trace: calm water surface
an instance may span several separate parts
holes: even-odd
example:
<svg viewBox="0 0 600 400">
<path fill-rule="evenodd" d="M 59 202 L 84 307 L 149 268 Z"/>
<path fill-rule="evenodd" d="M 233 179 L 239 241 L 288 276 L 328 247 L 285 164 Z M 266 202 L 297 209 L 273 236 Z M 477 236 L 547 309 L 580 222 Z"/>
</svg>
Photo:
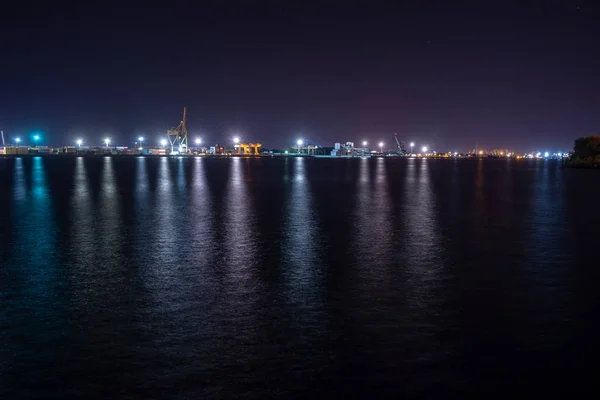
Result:
<svg viewBox="0 0 600 400">
<path fill-rule="evenodd" d="M 0 158 L 0 398 L 261 398 L 330 395 L 341 398 L 392 395 L 419 397 L 461 396 L 468 393 L 581 392 L 597 388 L 593 373 L 599 356 L 600 172 L 563 170 L 551 161 L 486 160 L 304 159 L 59 158 Z"/>
</svg>

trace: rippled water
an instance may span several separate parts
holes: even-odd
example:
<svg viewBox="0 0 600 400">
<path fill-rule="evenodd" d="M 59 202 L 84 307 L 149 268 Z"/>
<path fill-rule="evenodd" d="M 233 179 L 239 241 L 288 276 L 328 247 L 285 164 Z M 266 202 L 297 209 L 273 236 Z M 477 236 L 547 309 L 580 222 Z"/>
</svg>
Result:
<svg viewBox="0 0 600 400">
<path fill-rule="evenodd" d="M 562 170 L 552 161 L 484 160 L 325 159 L 75 158 L 0 158 L 0 398 L 216 398 L 332 395 L 339 398 L 390 395 L 434 397 L 472 393 L 577 392 L 595 389 L 595 378 L 590 375 L 598 356 L 600 252 L 600 174 L 595 171 Z"/>
</svg>

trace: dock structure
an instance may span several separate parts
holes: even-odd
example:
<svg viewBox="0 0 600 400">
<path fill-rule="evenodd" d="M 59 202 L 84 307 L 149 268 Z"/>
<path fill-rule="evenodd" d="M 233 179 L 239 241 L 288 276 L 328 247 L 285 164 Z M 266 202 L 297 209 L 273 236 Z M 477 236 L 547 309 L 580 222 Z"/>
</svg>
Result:
<svg viewBox="0 0 600 400">
<path fill-rule="evenodd" d="M 236 146 L 237 154 L 250 155 L 259 155 L 260 153 L 259 149 L 263 146 L 262 145 L 261 143 L 242 143 L 237 145 Z"/>
<path fill-rule="evenodd" d="M 171 152 L 186 153 L 189 151 L 188 145 L 187 126 L 186 122 L 187 116 L 187 107 L 184 107 L 183 112 L 183 117 L 178 127 L 167 130 L 167 134 L 168 138 L 171 145 Z"/>
</svg>

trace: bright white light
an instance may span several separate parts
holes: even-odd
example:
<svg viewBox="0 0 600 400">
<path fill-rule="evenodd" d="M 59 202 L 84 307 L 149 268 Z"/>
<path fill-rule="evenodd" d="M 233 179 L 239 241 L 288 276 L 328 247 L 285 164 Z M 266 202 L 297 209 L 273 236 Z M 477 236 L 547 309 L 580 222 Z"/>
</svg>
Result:
<svg viewBox="0 0 600 400">
<path fill-rule="evenodd" d="M 288 150 L 287 151 L 286 149 L 285 154 L 288 154 Z"/>
<path fill-rule="evenodd" d="M 414 147 L 415 143 L 413 142 L 411 142 L 410 145 L 411 148 Z"/>
<path fill-rule="evenodd" d="M 457 156 L 459 154 L 456 152 L 454 152 L 454 155 Z"/>
<path fill-rule="evenodd" d="M 480 155 L 483 155 L 483 151 L 481 149 L 479 152 Z"/>
<path fill-rule="evenodd" d="M 180 153 L 183 152 L 183 146 L 182 148 L 180 145 L 179 150 Z"/>
<path fill-rule="evenodd" d="M 201 139 L 199 138 L 198 137 L 195 141 L 196 144 L 199 145 L 201 144 Z"/>
<path fill-rule="evenodd" d="M 16 143 L 20 143 L 21 139 L 17 137 L 15 140 Z"/>
<path fill-rule="evenodd" d="M 547 152 L 545 152 L 544 155 L 544 157 L 547 157 L 545 158 L 549 157 L 549 153 Z"/>
<path fill-rule="evenodd" d="M 34 141 L 35 139 L 36 141 L 39 140 L 40 136 L 39 138 L 39 135 L 35 135 L 34 137 Z"/>
<path fill-rule="evenodd" d="M 557 153 L 557 155 L 559 158 L 562 157 L 562 153 L 558 152 L 560 153 Z"/>
<path fill-rule="evenodd" d="M 167 142 L 167 141 L 166 139 L 162 139 L 160 142 L 162 146 L 166 146 Z"/>
<path fill-rule="evenodd" d="M 234 143 L 237 143 L 235 144 L 239 143 L 240 140 L 239 137 L 234 137 L 233 139 Z"/>
<path fill-rule="evenodd" d="M 138 141 L 143 142 L 144 138 L 143 137 L 139 137 L 138 140 Z"/>
<path fill-rule="evenodd" d="M 428 151 L 428 147 L 427 146 L 423 146 L 422 148 L 422 152 L 425 153 Z"/>
<path fill-rule="evenodd" d="M 366 147 L 368 143 L 367 141 L 363 141 L 362 145 L 363 143 L 363 147 Z"/>
<path fill-rule="evenodd" d="M 110 144 L 110 139 L 108 138 L 107 137 L 104 141 L 107 146 L 108 146 L 109 142 Z"/>
<path fill-rule="evenodd" d="M 302 139 L 298 139 L 297 141 L 297 145 L 299 146 L 303 145 L 303 141 Z"/>
<path fill-rule="evenodd" d="M 78 146 L 81 146 L 82 144 L 82 140 L 80 139 L 79 138 L 76 142 Z"/>
<path fill-rule="evenodd" d="M 538 157 L 542 156 L 541 155 L 541 153 L 539 152 L 535 155 Z"/>
</svg>

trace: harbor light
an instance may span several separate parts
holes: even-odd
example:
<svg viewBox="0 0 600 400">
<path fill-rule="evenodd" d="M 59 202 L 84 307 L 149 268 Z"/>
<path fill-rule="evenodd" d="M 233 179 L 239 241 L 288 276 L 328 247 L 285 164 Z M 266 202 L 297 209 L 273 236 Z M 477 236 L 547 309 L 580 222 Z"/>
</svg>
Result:
<svg viewBox="0 0 600 400">
<path fill-rule="evenodd" d="M 82 140 L 80 139 L 79 138 L 76 142 L 76 143 L 80 148 L 82 144 Z"/>
<path fill-rule="evenodd" d="M 413 149 L 415 144 L 414 142 L 410 142 L 410 145 L 409 143 L 411 150 L 411 154 L 413 154 Z"/>
<path fill-rule="evenodd" d="M 545 152 L 544 155 L 544 157 L 547 157 L 545 158 L 549 157 L 549 153 L 547 152 Z"/>
<path fill-rule="evenodd" d="M 195 139 L 195 141 L 196 145 L 200 145 L 201 144 L 201 140 L 202 139 L 199 138 Z"/>
<path fill-rule="evenodd" d="M 427 146 L 423 146 L 422 148 L 422 152 L 425 153 L 427 153 L 428 149 L 428 148 Z"/>
<path fill-rule="evenodd" d="M 362 145 L 364 146 L 362 147 L 365 147 L 369 144 L 368 143 L 367 141 L 363 141 Z"/>
<path fill-rule="evenodd" d="M 110 142 L 110 139 L 108 138 L 107 137 L 104 141 L 106 145 L 106 147 L 108 147 Z"/>
<path fill-rule="evenodd" d="M 302 139 L 298 139 L 297 141 L 297 145 L 300 146 L 304 145 L 303 144 L 303 140 Z"/>
<path fill-rule="evenodd" d="M 140 146 L 139 148 L 141 151 L 143 142 L 144 138 L 143 137 L 139 137 L 138 140 L 140 142 Z"/>
<path fill-rule="evenodd" d="M 483 151 L 481 149 L 479 152 L 479 155 L 483 155 Z"/>
<path fill-rule="evenodd" d="M 560 159 L 562 157 L 562 153 L 558 152 L 560 153 L 557 153 L 557 155 Z"/>
<path fill-rule="evenodd" d="M 241 141 L 240 140 L 239 137 L 234 137 L 233 140 L 234 143 L 237 144 Z"/>
<path fill-rule="evenodd" d="M 380 152 L 383 153 L 382 149 L 384 145 L 384 144 L 383 142 L 379 142 Z"/>
<path fill-rule="evenodd" d="M 167 141 L 166 139 L 162 139 L 160 142 L 163 147 L 165 147 L 167 145 Z"/>
<path fill-rule="evenodd" d="M 39 135 L 35 135 L 34 138 L 35 141 L 37 141 L 41 138 L 40 137 Z"/>
<path fill-rule="evenodd" d="M 17 144 L 21 142 L 21 140 L 18 136 L 16 139 L 15 137 L 15 141 Z"/>
</svg>

